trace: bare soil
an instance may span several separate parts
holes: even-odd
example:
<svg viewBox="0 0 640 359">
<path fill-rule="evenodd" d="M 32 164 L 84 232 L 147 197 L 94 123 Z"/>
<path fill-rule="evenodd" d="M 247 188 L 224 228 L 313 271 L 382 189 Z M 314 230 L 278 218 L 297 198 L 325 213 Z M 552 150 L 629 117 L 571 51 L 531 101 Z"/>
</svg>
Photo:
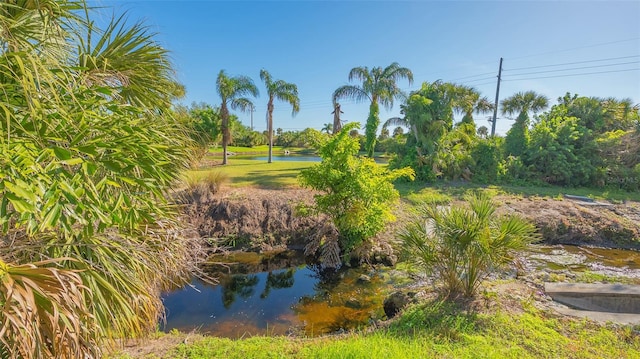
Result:
<svg viewBox="0 0 640 359">
<path fill-rule="evenodd" d="M 224 189 L 213 196 L 204 196 L 199 200 L 185 206 L 184 210 L 187 220 L 197 231 L 202 238 L 213 239 L 240 248 L 252 250 L 270 250 L 281 247 L 303 248 L 311 235 L 328 220 L 323 216 L 298 216 L 296 208 L 301 204 L 312 204 L 314 192 L 302 189 L 283 189 L 273 190 L 250 188 Z M 550 244 L 566 244 L 628 249 L 640 249 L 640 202 L 630 202 L 619 204 L 604 202 L 593 203 L 566 199 L 501 195 L 494 198 L 499 205 L 499 213 L 520 215 L 534 223 L 538 228 L 544 242 Z M 410 218 L 408 206 L 401 204 L 395 210 L 398 221 L 388 226 L 387 230 L 379 235 L 374 243 L 391 243 L 396 230 Z M 386 244 L 383 249 L 389 251 Z"/>
</svg>

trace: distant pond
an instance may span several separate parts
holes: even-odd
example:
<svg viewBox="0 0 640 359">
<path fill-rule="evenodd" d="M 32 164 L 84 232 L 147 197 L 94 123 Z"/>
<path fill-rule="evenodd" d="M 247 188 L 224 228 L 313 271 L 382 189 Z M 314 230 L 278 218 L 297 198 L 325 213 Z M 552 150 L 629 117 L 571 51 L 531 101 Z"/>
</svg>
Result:
<svg viewBox="0 0 640 359">
<path fill-rule="evenodd" d="M 310 162 L 320 162 L 321 160 L 320 156 L 306 155 L 275 155 L 271 157 L 273 161 L 287 161 Z M 238 155 L 233 157 L 235 158 L 249 160 L 264 161 L 268 161 L 268 156 L 260 155 Z M 380 164 L 384 164 L 388 163 L 388 159 L 384 158 L 374 158 L 375 162 Z"/>
<path fill-rule="evenodd" d="M 360 327 L 368 324 L 371 318 L 384 318 L 382 303 L 391 285 L 383 270 L 363 269 L 346 269 L 335 271 L 327 271 L 307 263 L 301 253 L 288 251 L 271 256 L 263 257 L 255 253 L 240 253 L 233 257 L 214 258 L 213 261 L 227 262 L 242 261 L 242 264 L 228 266 L 211 264 L 207 270 L 210 275 L 219 278 L 219 284 L 212 285 L 194 278 L 192 285 L 164 294 L 163 298 L 166 309 L 166 323 L 160 327 L 167 332 L 174 328 L 184 331 L 190 331 L 195 329 L 199 332 L 222 337 L 237 338 L 249 335 L 276 335 L 299 334 L 311 336 Z"/>
</svg>

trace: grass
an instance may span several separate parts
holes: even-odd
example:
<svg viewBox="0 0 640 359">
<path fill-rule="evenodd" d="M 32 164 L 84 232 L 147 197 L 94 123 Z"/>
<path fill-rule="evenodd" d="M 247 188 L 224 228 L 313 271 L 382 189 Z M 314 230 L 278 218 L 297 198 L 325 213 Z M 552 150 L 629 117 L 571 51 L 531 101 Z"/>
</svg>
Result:
<svg viewBox="0 0 640 359">
<path fill-rule="evenodd" d="M 504 309 L 481 313 L 469 312 L 450 303 L 430 302 L 410 307 L 390 327 L 369 332 L 358 332 L 317 338 L 256 336 L 236 340 L 195 335 L 185 343 L 177 339 L 165 350 L 159 350 L 146 358 L 384 358 L 624 358 L 640 358 L 640 327 L 596 324 L 586 320 L 557 318 L 526 303 L 523 312 L 515 313 Z M 506 194 L 517 196 L 533 196 L 559 198 L 566 193 L 610 200 L 640 200 L 640 194 L 590 189 L 570 189 L 555 187 L 485 186 L 460 182 L 427 184 L 415 182 L 396 184 L 403 198 L 413 204 L 426 201 L 446 204 L 473 192 L 483 192 L 492 196 Z M 231 157 L 229 165 L 191 172 L 187 176 L 205 177 L 214 171 L 228 176 L 231 187 L 281 188 L 298 187 L 297 176 L 300 170 L 312 166 L 313 162 L 275 162 L 271 164 L 262 161 L 244 160 Z M 612 279 L 595 273 L 584 273 L 580 279 L 586 281 L 606 281 Z M 171 333 L 162 336 L 170 338 L 185 334 Z M 113 358 L 131 358 L 126 355 L 117 355 Z"/>
<path fill-rule="evenodd" d="M 179 344 L 164 354 L 162 358 L 320 358 L 324 359 L 341 358 L 604 358 L 640 358 L 640 338 L 632 327 L 602 326 L 584 320 L 555 318 L 530 306 L 518 315 L 497 310 L 487 314 L 469 312 L 449 302 L 434 301 L 411 307 L 388 328 L 368 333 L 364 332 L 317 338 L 255 337 L 238 340 L 210 337 L 202 337 L 187 344 Z"/>
<path fill-rule="evenodd" d="M 629 192 L 621 190 L 585 188 L 568 188 L 556 186 L 526 186 L 504 185 L 483 185 L 465 182 L 437 182 L 432 184 L 428 184 L 423 182 L 405 182 L 395 185 L 402 197 L 412 202 L 433 201 L 437 203 L 447 203 L 454 199 L 461 199 L 465 196 L 474 192 L 482 192 L 490 196 L 490 197 L 501 194 L 526 197 L 531 196 L 550 198 L 562 198 L 564 194 L 578 195 L 588 197 L 597 200 L 608 200 L 614 202 L 618 202 L 630 200 L 635 201 L 640 201 L 640 192 Z"/>
<path fill-rule="evenodd" d="M 230 158 L 227 166 L 216 166 L 213 168 L 187 172 L 186 177 L 204 177 L 207 173 L 214 172 L 219 172 L 225 174 L 229 179 L 229 184 L 233 187 L 252 187 L 273 189 L 293 187 L 298 187 L 297 176 L 302 169 L 307 168 L 315 164 L 314 162 L 275 161 L 270 164 L 265 161 L 247 160 Z"/>
</svg>

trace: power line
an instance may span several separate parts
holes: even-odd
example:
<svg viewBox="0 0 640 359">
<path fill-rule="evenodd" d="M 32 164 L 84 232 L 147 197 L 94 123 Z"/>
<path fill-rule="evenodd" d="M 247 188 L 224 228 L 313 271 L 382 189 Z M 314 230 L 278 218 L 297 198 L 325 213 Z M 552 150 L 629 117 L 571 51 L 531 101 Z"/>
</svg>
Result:
<svg viewBox="0 0 640 359">
<path fill-rule="evenodd" d="M 640 68 L 636 68 L 632 69 L 624 69 L 620 70 L 602 71 L 598 72 L 580 73 L 576 74 L 558 75 L 552 76 L 534 77 L 528 78 L 506 79 L 502 81 L 512 81 L 529 80 L 538 79 L 555 78 L 564 77 L 579 76 L 596 74 L 613 73 L 619 72 L 638 71 L 640 70 Z"/>
<path fill-rule="evenodd" d="M 580 49 L 595 47 L 603 46 L 608 45 L 631 41 L 640 40 L 640 37 L 635 37 L 635 38 L 620 40 L 608 42 L 582 46 L 567 49 L 552 51 L 541 53 L 512 58 L 508 58 L 508 60 L 515 60 L 532 57 L 544 55 L 557 53 L 570 51 Z"/>
<path fill-rule="evenodd" d="M 496 72 L 489 72 L 485 73 L 474 75 L 462 77 L 451 80 L 452 81 L 456 81 L 464 79 L 476 77 L 488 75 L 494 74 Z"/>
<path fill-rule="evenodd" d="M 636 58 L 640 57 L 640 55 L 635 55 L 631 56 L 627 56 L 611 58 L 593 60 L 573 62 L 556 64 L 544 65 L 536 66 L 524 67 L 509 69 L 505 69 L 502 71 L 513 71 L 531 69 L 549 67 L 561 66 L 579 64 L 595 62 L 607 61 L 625 59 L 632 58 Z"/>
<path fill-rule="evenodd" d="M 627 62 L 611 64 L 600 65 L 586 66 L 578 67 L 563 69 L 541 71 L 529 72 L 525 73 L 507 74 L 510 76 L 517 76 L 535 74 L 555 72 L 566 71 L 570 71 L 583 69 L 596 68 L 625 65 L 630 64 L 635 64 L 640 63 L 640 61 L 630 61 L 632 62 Z"/>
</svg>

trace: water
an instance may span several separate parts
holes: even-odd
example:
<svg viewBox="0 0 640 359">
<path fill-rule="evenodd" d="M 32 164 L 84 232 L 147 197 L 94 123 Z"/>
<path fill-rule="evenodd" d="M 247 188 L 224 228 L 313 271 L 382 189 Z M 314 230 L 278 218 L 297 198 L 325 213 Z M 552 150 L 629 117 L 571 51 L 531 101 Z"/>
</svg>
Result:
<svg viewBox="0 0 640 359">
<path fill-rule="evenodd" d="M 300 155 L 276 155 L 271 157 L 274 162 L 281 161 L 309 162 L 320 162 L 321 160 L 320 156 Z M 240 155 L 238 156 L 234 156 L 235 158 L 249 160 L 264 161 L 264 162 L 268 161 L 268 156 L 252 156 Z M 379 164 L 384 164 L 388 163 L 388 160 L 383 158 L 374 158 L 374 161 Z"/>
<path fill-rule="evenodd" d="M 210 273 L 220 278 L 219 285 L 211 285 L 195 279 L 191 285 L 162 296 L 167 310 L 165 332 L 174 328 L 184 331 L 196 329 L 200 332 L 222 337 L 237 338 L 249 335 L 275 335 L 302 334 L 311 336 L 359 327 L 368 324 L 370 318 L 383 318 L 382 303 L 386 288 L 390 287 L 381 271 L 366 272 L 362 269 L 352 269 L 335 272 L 325 272 L 314 266 L 299 263 L 302 257 L 284 253 L 278 258 L 260 258 L 253 254 L 243 255 L 244 264 L 231 268 L 235 274 Z M 279 266 L 289 266 L 289 268 L 274 269 Z"/>
<path fill-rule="evenodd" d="M 205 270 L 220 281 L 218 285 L 211 285 L 195 279 L 191 286 L 173 291 L 163 296 L 167 314 L 165 332 L 174 328 L 184 331 L 198 330 L 203 333 L 222 337 L 237 338 L 254 335 L 278 335 L 299 334 L 311 336 L 366 326 L 371 319 L 385 318 L 382 308 L 383 298 L 391 292 L 395 279 L 391 278 L 390 271 L 383 269 L 347 269 L 335 272 L 327 272 L 305 262 L 304 256 L 297 252 L 286 251 L 265 255 L 249 252 L 238 252 L 226 257 L 213 258 Z M 640 279 L 640 252 L 627 250 L 605 249 L 557 245 L 553 246 L 533 246 L 526 256 L 532 270 L 543 270 L 580 272 L 587 271 L 613 276 L 621 276 Z"/>
<path fill-rule="evenodd" d="M 565 245 L 545 246 L 541 245 L 539 246 L 534 246 L 526 256 L 528 261 L 538 270 L 548 269 L 553 270 L 569 270 L 575 272 L 581 272 L 588 271 L 609 276 L 621 276 L 640 279 L 640 252 L 631 250 L 595 248 Z"/>
</svg>

